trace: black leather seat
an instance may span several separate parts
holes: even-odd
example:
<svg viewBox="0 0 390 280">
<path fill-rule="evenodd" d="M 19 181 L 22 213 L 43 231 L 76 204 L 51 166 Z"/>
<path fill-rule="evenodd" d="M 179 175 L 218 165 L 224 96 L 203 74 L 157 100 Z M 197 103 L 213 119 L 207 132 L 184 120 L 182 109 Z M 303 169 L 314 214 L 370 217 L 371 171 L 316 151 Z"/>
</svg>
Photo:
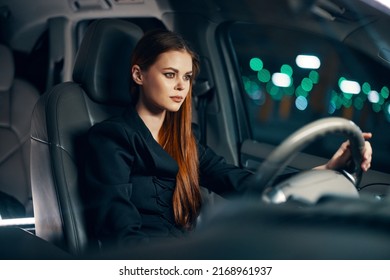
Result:
<svg viewBox="0 0 390 280">
<path fill-rule="evenodd" d="M 60 84 L 47 92 L 41 97 L 34 111 L 32 119 L 31 142 L 31 178 L 36 227 L 36 234 L 40 237 L 51 242 L 73 254 L 78 255 L 85 253 L 89 249 L 91 244 L 84 212 L 88 210 L 87 199 L 83 193 L 83 186 L 81 173 L 83 164 L 84 139 L 87 132 L 92 125 L 114 115 L 121 114 L 130 101 L 129 85 L 130 71 L 130 58 L 132 50 L 143 33 L 139 27 L 126 21 L 111 19 L 102 19 L 94 22 L 88 27 L 77 55 L 73 73 L 73 81 Z"/>
<path fill-rule="evenodd" d="M 40 95 L 37 89 L 27 81 L 15 77 L 15 71 L 14 58 L 10 49 L 4 45 L 0 45 L 0 140 L 0 214 L 2 218 L 14 218 L 27 216 L 32 217 L 31 190 L 29 177 L 30 149 L 30 124 L 32 111 Z"/>
</svg>

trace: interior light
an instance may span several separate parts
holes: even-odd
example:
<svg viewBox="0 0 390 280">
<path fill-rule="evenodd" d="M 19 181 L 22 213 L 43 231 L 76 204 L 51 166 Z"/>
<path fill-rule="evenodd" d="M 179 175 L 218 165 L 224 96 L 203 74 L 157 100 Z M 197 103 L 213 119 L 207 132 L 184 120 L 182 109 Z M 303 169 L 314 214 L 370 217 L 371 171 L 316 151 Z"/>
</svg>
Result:
<svg viewBox="0 0 390 280">
<path fill-rule="evenodd" d="M 321 65 L 320 59 L 316 56 L 312 55 L 298 55 L 296 58 L 296 63 L 300 68 L 309 69 L 318 69 Z"/>
<path fill-rule="evenodd" d="M 274 85 L 281 87 L 289 87 L 291 83 L 291 79 L 289 75 L 282 73 L 274 73 L 272 76 L 272 81 Z"/>
<path fill-rule="evenodd" d="M 339 85 L 342 92 L 343 91 L 344 93 L 355 94 L 359 94 L 361 90 L 361 88 L 358 82 L 349 80 L 344 79 L 346 80 L 342 80 Z"/>
<path fill-rule="evenodd" d="M 33 217 L 31 218 L 21 218 L 5 219 L 1 220 L 0 218 L 0 226 L 16 226 L 23 225 L 34 224 L 35 222 L 35 218 Z"/>
</svg>

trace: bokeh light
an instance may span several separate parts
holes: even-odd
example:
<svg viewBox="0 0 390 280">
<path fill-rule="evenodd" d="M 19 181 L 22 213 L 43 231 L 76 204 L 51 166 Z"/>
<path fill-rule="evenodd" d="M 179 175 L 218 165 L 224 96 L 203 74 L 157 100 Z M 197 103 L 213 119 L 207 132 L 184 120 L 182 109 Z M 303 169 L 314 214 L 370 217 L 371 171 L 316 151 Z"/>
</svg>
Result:
<svg viewBox="0 0 390 280">
<path fill-rule="evenodd" d="M 249 64 L 251 69 L 254 71 L 260 71 L 263 67 L 263 63 L 261 59 L 256 57 L 255 57 L 251 59 L 250 60 Z"/>
</svg>

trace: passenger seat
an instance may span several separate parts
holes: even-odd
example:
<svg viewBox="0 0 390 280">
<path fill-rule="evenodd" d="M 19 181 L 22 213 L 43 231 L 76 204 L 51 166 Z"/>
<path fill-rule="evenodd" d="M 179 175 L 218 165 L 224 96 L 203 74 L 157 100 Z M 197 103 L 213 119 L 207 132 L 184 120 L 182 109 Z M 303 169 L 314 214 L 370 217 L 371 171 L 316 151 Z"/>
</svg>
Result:
<svg viewBox="0 0 390 280">
<path fill-rule="evenodd" d="M 10 49 L 6 46 L 0 44 L 0 209 L 2 218 L 11 218 L 21 215 L 20 207 L 15 203 L 15 199 L 23 206 L 27 217 L 33 216 L 29 170 L 30 170 L 30 129 L 31 115 L 34 107 L 39 97 L 39 93 L 37 89 L 29 83 L 15 77 L 15 71 L 14 58 Z M 13 207 L 15 209 L 3 209 Z"/>
</svg>

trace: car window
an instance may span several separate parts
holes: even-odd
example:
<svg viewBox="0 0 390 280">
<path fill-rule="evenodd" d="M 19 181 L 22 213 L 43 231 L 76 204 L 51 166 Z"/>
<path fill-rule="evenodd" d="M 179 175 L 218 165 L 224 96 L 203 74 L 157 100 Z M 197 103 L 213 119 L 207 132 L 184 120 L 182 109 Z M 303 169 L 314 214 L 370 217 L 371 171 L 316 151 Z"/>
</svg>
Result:
<svg viewBox="0 0 390 280">
<path fill-rule="evenodd" d="M 374 152 L 373 169 L 385 171 L 390 153 L 389 147 L 390 135 L 382 132 L 390 129 L 390 123 L 389 80 L 390 70 L 380 63 L 369 58 L 362 53 L 339 42 L 310 33 L 273 26 L 256 25 L 243 23 L 235 23 L 229 29 L 229 33 L 240 71 L 242 86 L 242 95 L 253 138 L 258 141 L 276 145 L 302 126 L 319 118 L 331 116 L 345 117 L 354 121 L 364 131 L 373 132 L 374 136 L 372 142 Z M 305 150 L 315 155 L 329 157 L 344 139 L 337 139 L 330 136 L 314 143 Z"/>
</svg>

